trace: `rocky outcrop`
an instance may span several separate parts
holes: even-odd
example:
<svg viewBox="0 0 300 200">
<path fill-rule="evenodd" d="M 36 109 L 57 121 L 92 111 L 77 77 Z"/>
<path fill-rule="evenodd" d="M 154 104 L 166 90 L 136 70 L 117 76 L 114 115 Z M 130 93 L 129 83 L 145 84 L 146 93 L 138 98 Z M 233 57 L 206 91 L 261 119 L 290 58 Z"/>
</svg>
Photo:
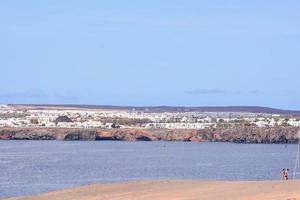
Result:
<svg viewBox="0 0 300 200">
<path fill-rule="evenodd" d="M 97 140 L 115 140 L 134 141 L 151 141 L 158 140 L 156 136 L 152 132 L 148 130 L 134 129 L 108 129 L 106 130 L 101 130 L 97 131 L 96 141 Z"/>
<path fill-rule="evenodd" d="M 96 132 L 95 130 L 74 129 L 60 128 L 0 128 L 0 139 L 24 140 L 95 140 Z"/>
<path fill-rule="evenodd" d="M 293 143 L 297 142 L 296 134 L 299 128 L 287 127 L 261 128 L 255 127 L 237 127 L 233 128 L 208 129 L 204 130 L 186 130 L 154 129 L 79 129 L 57 128 L 0 128 L 0 139 L 5 140 L 81 140 L 110 140 L 133 141 L 179 141 L 202 142 L 223 142 L 246 143 Z"/>
<path fill-rule="evenodd" d="M 216 135 L 214 136 L 209 135 L 211 139 L 212 140 L 229 142 L 246 143 L 293 143 L 297 142 L 297 137 L 296 139 L 297 132 L 300 128 L 286 127 L 263 128 L 251 127 L 240 127 L 242 128 L 238 128 L 215 130 L 211 132 Z"/>
</svg>

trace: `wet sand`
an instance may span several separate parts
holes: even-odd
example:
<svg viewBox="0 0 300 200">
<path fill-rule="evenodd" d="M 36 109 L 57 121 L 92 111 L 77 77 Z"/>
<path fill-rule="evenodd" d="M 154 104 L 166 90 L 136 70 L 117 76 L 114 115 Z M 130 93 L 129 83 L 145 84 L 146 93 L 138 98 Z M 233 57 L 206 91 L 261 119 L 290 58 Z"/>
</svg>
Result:
<svg viewBox="0 0 300 200">
<path fill-rule="evenodd" d="M 52 192 L 31 197 L 10 198 L 10 200 L 82 200 L 184 200 L 182 199 L 191 200 L 273 200 L 300 200 L 300 180 L 295 181 L 291 180 L 287 181 L 255 181 L 241 182 L 219 181 L 183 180 L 159 180 L 157 181 L 140 181 L 120 183 L 91 185 L 70 189 Z"/>
</svg>

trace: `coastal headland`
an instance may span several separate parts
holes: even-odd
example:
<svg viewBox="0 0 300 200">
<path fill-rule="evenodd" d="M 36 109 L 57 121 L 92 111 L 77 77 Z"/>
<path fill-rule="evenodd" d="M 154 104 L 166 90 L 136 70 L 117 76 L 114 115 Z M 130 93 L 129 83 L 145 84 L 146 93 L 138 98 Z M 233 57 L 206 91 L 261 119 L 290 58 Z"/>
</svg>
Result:
<svg viewBox="0 0 300 200">
<path fill-rule="evenodd" d="M 108 140 L 131 141 L 174 141 L 207 142 L 262 143 L 294 143 L 298 142 L 297 133 L 300 129 L 300 116 L 298 111 L 288 111 L 270 108 L 258 107 L 144 107 L 96 106 L 71 105 L 0 105 L 0 139 L 11 140 Z"/>
<path fill-rule="evenodd" d="M 59 128 L 0 128 L 0 140 L 76 140 L 87 140 L 92 141 L 99 140 L 134 141 L 174 141 L 197 142 L 223 142 L 246 143 L 297 143 L 297 132 L 300 128 L 290 127 L 277 127 L 269 128 L 247 127 L 236 127 L 234 128 L 208 129 L 197 130 L 191 129 L 121 129 L 93 129 Z"/>
<path fill-rule="evenodd" d="M 63 200 L 67 199 L 78 200 L 152 200 L 187 200 L 217 200 L 215 199 L 229 200 L 300 200 L 300 181 L 262 181 L 240 182 L 213 181 L 183 180 L 159 180 L 157 181 L 142 181 L 119 183 L 90 185 L 77 188 L 58 191 L 48 193 L 30 197 L 25 197 L 11 198 L 6 200 Z"/>
</svg>

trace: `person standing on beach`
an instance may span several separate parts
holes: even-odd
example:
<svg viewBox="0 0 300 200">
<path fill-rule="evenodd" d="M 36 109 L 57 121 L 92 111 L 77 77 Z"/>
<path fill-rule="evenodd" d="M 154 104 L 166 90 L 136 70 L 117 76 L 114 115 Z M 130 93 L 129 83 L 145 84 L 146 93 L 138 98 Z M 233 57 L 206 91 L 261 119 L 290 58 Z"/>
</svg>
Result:
<svg viewBox="0 0 300 200">
<path fill-rule="evenodd" d="M 282 172 L 282 179 L 284 180 L 288 180 L 288 177 L 289 169 L 283 169 Z"/>
<path fill-rule="evenodd" d="M 288 180 L 288 177 L 289 169 L 286 169 L 285 172 L 285 179 L 283 180 Z"/>
<path fill-rule="evenodd" d="M 281 174 L 281 179 L 284 180 L 285 178 L 285 169 L 282 169 Z"/>
</svg>

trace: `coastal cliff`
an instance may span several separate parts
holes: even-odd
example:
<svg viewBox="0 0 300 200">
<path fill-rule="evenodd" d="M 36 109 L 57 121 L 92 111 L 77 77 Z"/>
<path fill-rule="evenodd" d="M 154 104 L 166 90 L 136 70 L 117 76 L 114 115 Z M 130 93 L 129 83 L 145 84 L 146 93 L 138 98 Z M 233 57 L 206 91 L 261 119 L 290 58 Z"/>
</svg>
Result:
<svg viewBox="0 0 300 200">
<path fill-rule="evenodd" d="M 58 128 L 0 128 L 0 139 L 5 140 L 109 140 L 132 141 L 180 141 L 203 142 L 223 142 L 246 143 L 297 143 L 296 133 L 300 128 L 286 127 L 261 128 L 255 127 L 235 127 L 233 128 L 226 128 L 212 129 L 196 130 L 184 129 L 186 130 L 172 129 L 80 129 Z"/>
</svg>

